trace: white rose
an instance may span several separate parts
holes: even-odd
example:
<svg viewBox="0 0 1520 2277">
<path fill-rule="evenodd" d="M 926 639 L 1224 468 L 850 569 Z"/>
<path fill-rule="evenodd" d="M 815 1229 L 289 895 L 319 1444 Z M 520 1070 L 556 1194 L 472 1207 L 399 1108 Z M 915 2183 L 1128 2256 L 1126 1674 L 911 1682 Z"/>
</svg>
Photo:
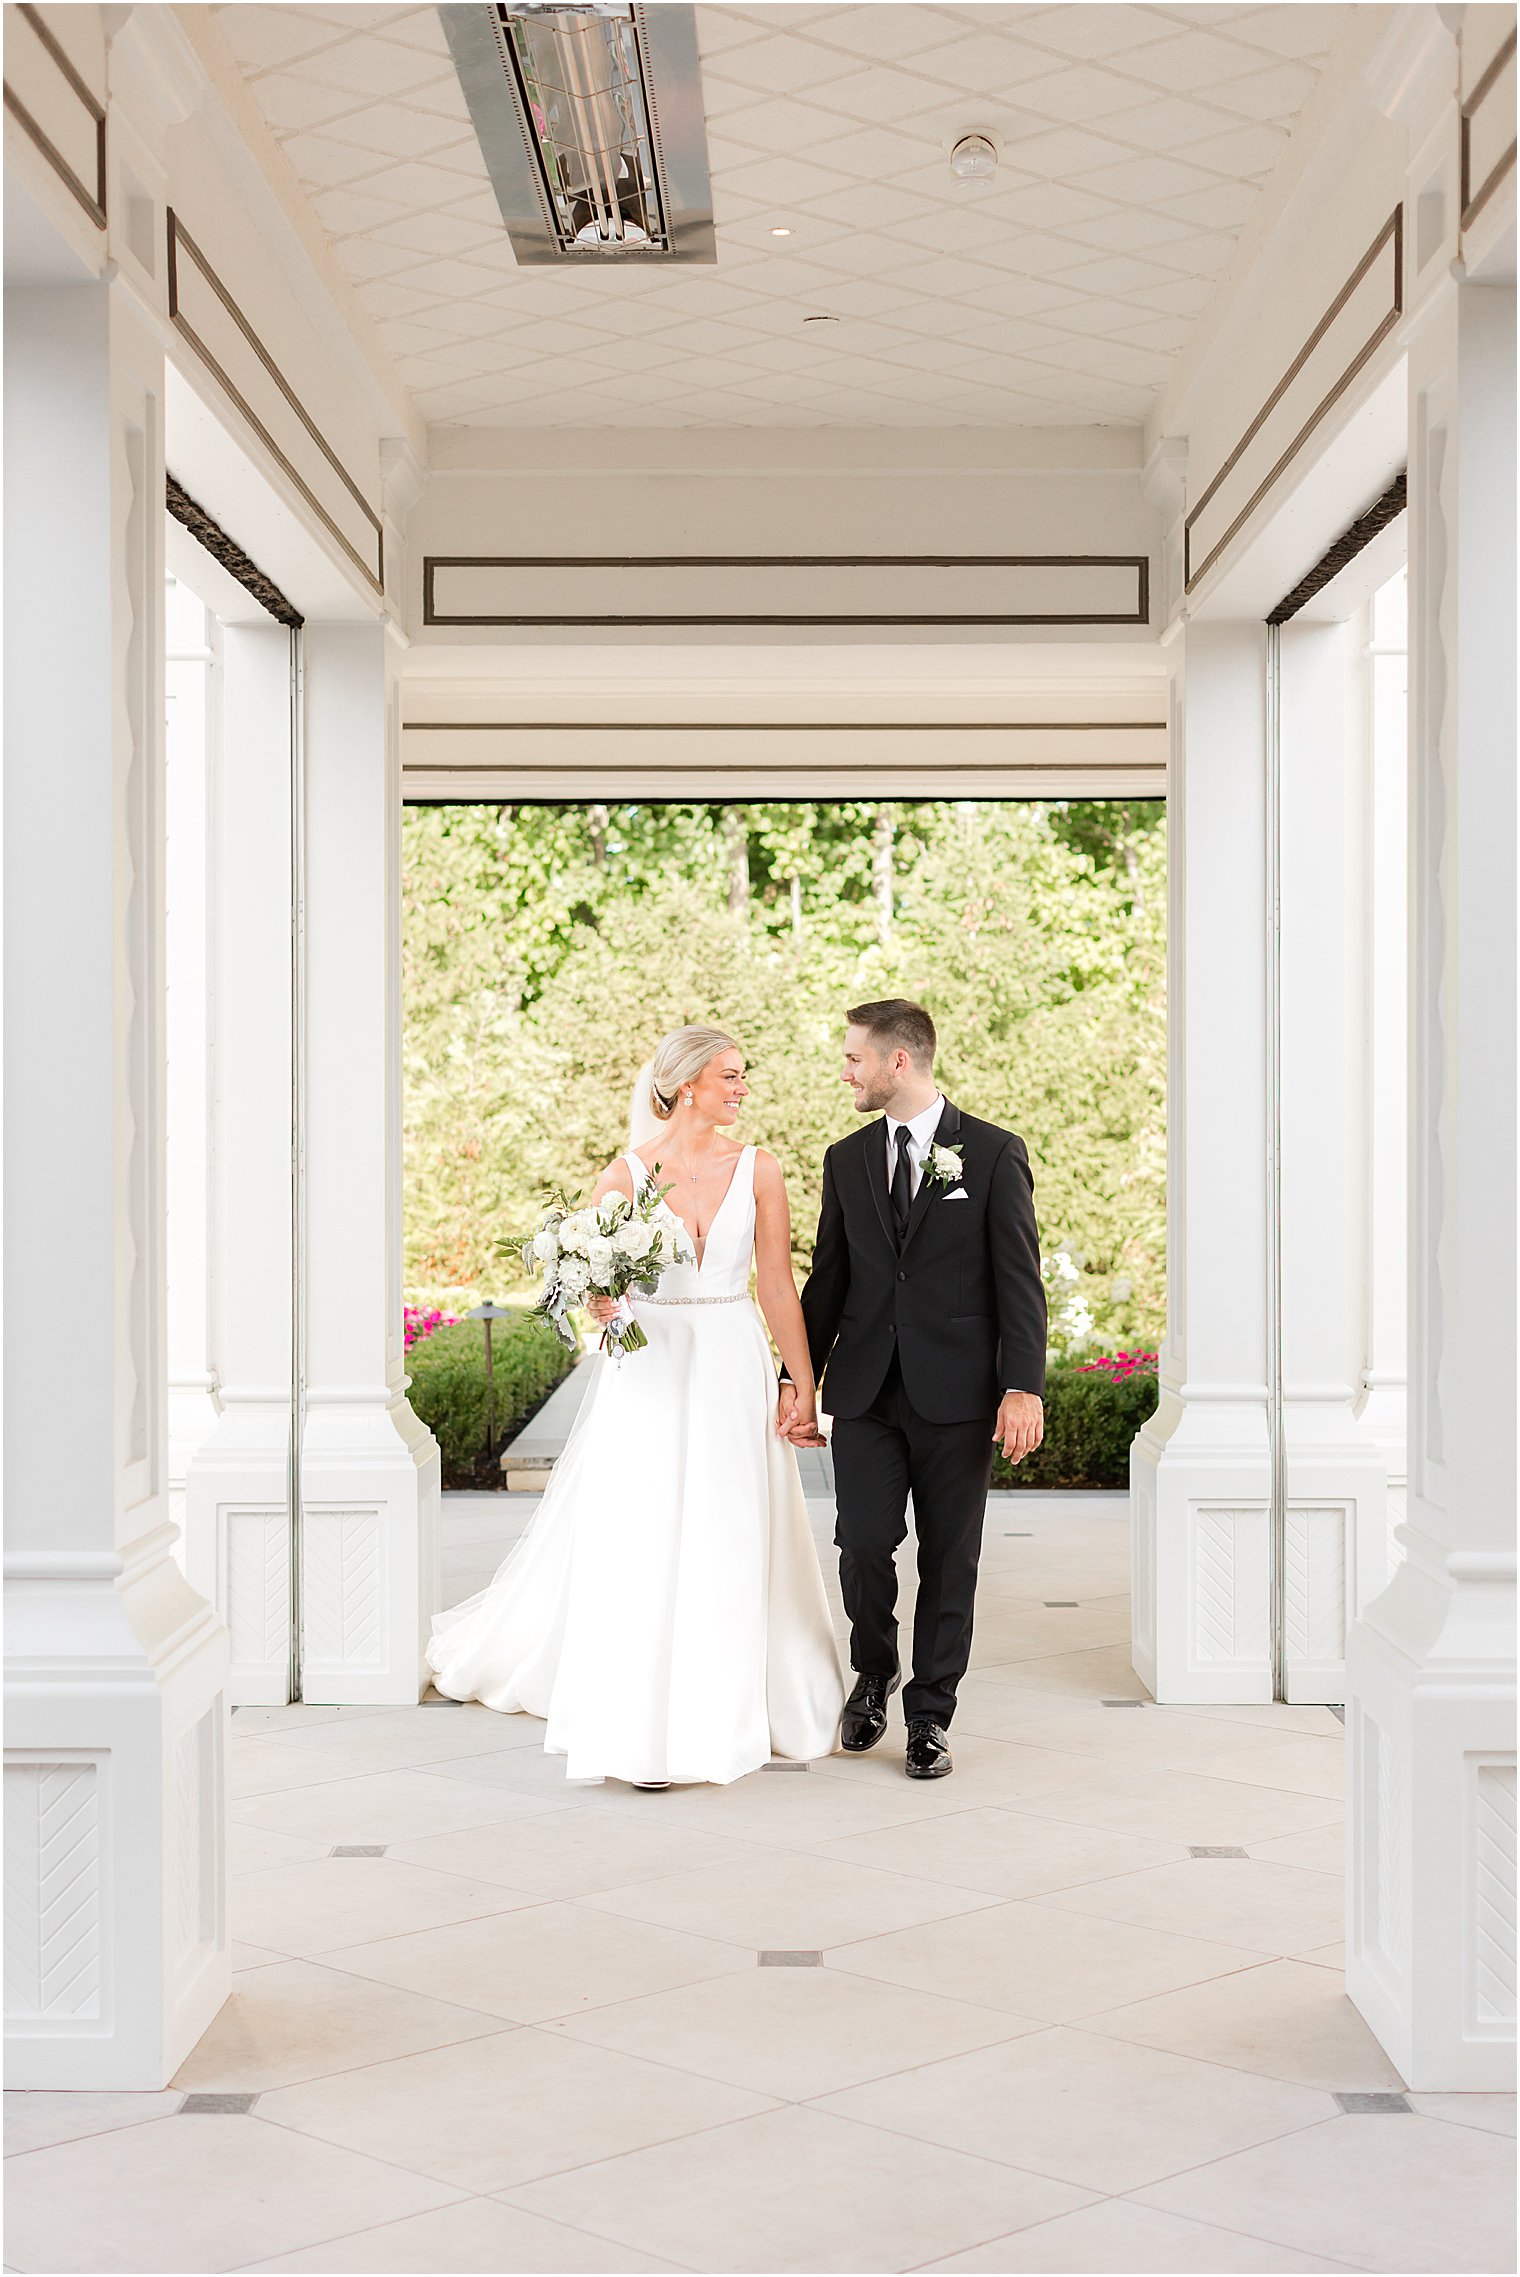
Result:
<svg viewBox="0 0 1520 2277">
<path fill-rule="evenodd" d="M 565 1218 L 558 1230 L 558 1238 L 561 1250 L 573 1256 L 584 1256 L 587 1245 L 587 1237 L 584 1227 L 578 1218 Z"/>
<path fill-rule="evenodd" d="M 567 1299 L 572 1303 L 579 1302 L 586 1293 L 590 1277 L 586 1264 L 574 1256 L 561 1259 L 559 1278 L 559 1284 Z"/>
<path fill-rule="evenodd" d="M 598 1283 L 605 1283 L 612 1273 L 614 1262 L 614 1247 L 611 1240 L 603 1237 L 594 1237 L 589 1241 L 587 1254 L 591 1278 Z"/>
<path fill-rule="evenodd" d="M 540 1262 L 551 1263 L 560 1253 L 560 1242 L 555 1229 L 546 1227 L 537 1234 L 532 1245 L 534 1255 Z"/>
<path fill-rule="evenodd" d="M 620 1228 L 616 1237 L 615 1246 L 622 1255 L 631 1261 L 638 1262 L 647 1256 L 654 1244 L 655 1237 L 650 1227 L 642 1221 L 635 1219 Z"/>
</svg>

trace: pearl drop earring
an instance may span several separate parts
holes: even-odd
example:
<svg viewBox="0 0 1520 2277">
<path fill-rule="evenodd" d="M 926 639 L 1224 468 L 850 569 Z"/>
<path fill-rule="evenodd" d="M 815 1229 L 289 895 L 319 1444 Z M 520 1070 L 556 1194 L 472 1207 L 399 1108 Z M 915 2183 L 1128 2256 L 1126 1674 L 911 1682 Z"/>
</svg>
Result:
<svg viewBox="0 0 1520 2277">
<path fill-rule="evenodd" d="M 688 1087 L 685 1091 L 684 1095 L 685 1103 L 690 1107 L 693 1103 L 693 1091 Z"/>
</svg>

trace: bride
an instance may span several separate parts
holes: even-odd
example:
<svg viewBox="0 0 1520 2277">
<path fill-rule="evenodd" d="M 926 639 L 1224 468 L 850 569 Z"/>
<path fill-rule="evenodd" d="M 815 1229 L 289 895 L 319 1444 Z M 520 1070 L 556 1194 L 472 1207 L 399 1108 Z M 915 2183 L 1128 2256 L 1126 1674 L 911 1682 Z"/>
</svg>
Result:
<svg viewBox="0 0 1520 2277">
<path fill-rule="evenodd" d="M 667 1036 L 635 1085 L 630 1148 L 601 1175 L 592 1200 L 658 1183 L 691 1235 L 697 1262 L 667 1270 L 656 1297 L 630 1300 L 649 1345 L 619 1362 L 601 1360 L 533 1525 L 483 1592 L 436 1618 L 426 1656 L 441 1694 L 546 1719 L 546 1752 L 565 1755 L 568 1779 L 615 1778 L 639 1786 L 735 1781 L 775 1756 L 806 1760 L 835 1750 L 844 1688 L 789 1430 L 813 1424 L 814 1382 L 791 1264 L 789 1209 L 779 1164 L 768 1152 L 725 1137 L 747 1095 L 744 1053 L 717 1029 L 688 1025 Z M 747 1290 L 753 1257 L 760 1305 L 791 1380 L 780 1404 L 770 1349 Z"/>
</svg>

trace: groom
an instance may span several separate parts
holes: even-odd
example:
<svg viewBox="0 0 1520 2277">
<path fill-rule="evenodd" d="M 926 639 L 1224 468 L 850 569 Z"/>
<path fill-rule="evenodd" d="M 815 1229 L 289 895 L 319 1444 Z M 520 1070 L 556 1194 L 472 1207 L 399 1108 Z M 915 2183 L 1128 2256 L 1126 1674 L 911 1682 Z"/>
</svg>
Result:
<svg viewBox="0 0 1520 2277">
<path fill-rule="evenodd" d="M 888 1699 L 899 1683 L 894 1552 L 906 1534 L 906 1500 L 914 1500 L 919 1576 L 911 1677 L 904 1693 L 909 1777 L 938 1778 L 953 1770 L 946 1734 L 970 1651 L 975 1586 L 994 1442 L 1015 1464 L 1042 1442 L 1046 1312 L 1031 1175 L 1022 1138 L 957 1110 L 933 1081 L 936 1029 L 926 1009 L 891 998 L 849 1010 L 842 1075 L 860 1112 L 881 1116 L 827 1150 L 814 1265 L 802 1296 L 813 1368 L 832 1416 L 841 1581 L 857 1680 L 844 1710 L 841 1744 L 862 1753 L 883 1737 Z M 794 1430 L 794 1444 L 822 1445 L 821 1437 Z"/>
</svg>

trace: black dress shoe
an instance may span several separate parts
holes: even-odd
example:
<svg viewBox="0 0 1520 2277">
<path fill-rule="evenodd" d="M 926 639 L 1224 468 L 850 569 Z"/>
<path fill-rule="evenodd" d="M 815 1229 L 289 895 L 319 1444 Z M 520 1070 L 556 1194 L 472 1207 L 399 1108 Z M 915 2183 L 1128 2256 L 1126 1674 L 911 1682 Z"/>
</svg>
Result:
<svg viewBox="0 0 1520 2277">
<path fill-rule="evenodd" d="M 901 1684 L 900 1672 L 889 1677 L 877 1674 L 861 1674 L 844 1707 L 841 1731 L 841 1747 L 848 1752 L 865 1752 L 877 1744 L 886 1730 L 886 1702 Z"/>
<path fill-rule="evenodd" d="M 926 1716 L 908 1720 L 905 1771 L 910 1778 L 933 1779 L 949 1775 L 953 1769 L 945 1728 Z"/>
</svg>

